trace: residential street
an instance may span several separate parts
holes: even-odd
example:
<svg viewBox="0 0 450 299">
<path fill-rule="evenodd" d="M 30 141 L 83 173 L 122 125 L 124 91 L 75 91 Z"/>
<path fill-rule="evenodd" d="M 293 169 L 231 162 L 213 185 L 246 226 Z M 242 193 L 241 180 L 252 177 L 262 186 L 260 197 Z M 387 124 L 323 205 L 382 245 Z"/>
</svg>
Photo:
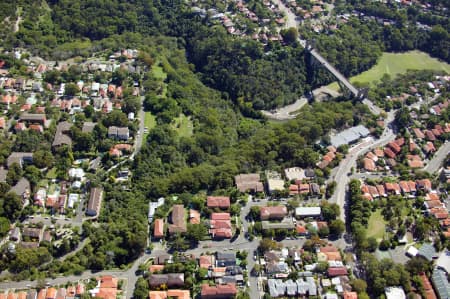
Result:
<svg viewBox="0 0 450 299">
<path fill-rule="evenodd" d="M 381 138 L 375 141 L 370 139 L 362 142 L 351 148 L 346 156 L 340 163 L 337 169 L 333 172 L 332 179 L 337 183 L 335 192 L 329 201 L 333 203 L 337 203 L 340 207 L 341 211 L 341 220 L 345 221 L 345 214 L 346 192 L 347 185 L 349 182 L 349 175 L 352 167 L 356 167 L 356 161 L 358 156 L 377 147 L 382 146 L 395 139 L 395 134 L 392 129 L 392 123 L 394 119 L 394 112 L 390 111 L 386 120 L 387 125 Z"/>
<path fill-rule="evenodd" d="M 442 165 L 443 162 L 450 152 L 450 142 L 447 142 L 442 145 L 434 155 L 432 159 L 429 162 L 424 168 L 424 170 L 430 173 L 434 173 L 439 170 L 439 169 Z"/>
</svg>

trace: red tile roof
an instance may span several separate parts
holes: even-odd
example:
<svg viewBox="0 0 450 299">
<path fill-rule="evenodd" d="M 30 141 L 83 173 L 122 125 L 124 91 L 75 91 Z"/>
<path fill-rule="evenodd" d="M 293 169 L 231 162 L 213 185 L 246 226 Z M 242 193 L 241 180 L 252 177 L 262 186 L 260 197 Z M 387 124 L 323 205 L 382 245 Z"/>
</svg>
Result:
<svg viewBox="0 0 450 299">
<path fill-rule="evenodd" d="M 344 276 L 348 274 L 347 269 L 348 268 L 342 267 L 335 267 L 333 268 L 329 268 L 328 271 L 328 276 L 333 277 L 340 276 Z"/>
<path fill-rule="evenodd" d="M 162 238 L 164 235 L 164 223 L 163 219 L 156 219 L 154 225 L 154 237 L 157 238 Z"/>
<path fill-rule="evenodd" d="M 237 293 L 236 285 L 234 284 L 226 284 L 222 285 L 210 286 L 207 284 L 202 284 L 201 289 L 201 297 L 204 298 L 219 298 L 217 297 L 223 298 L 232 297 L 236 295 Z"/>
<path fill-rule="evenodd" d="M 207 204 L 208 208 L 219 208 L 226 209 L 230 207 L 230 198 L 226 196 L 208 196 L 207 199 Z"/>
<path fill-rule="evenodd" d="M 356 292 L 344 292 L 343 296 L 345 297 L 342 299 L 358 299 L 358 296 Z"/>
<path fill-rule="evenodd" d="M 287 210 L 286 206 L 270 206 L 266 207 L 261 207 L 260 210 L 260 214 L 261 220 L 276 219 L 284 218 L 287 214 Z"/>
<path fill-rule="evenodd" d="M 107 275 L 100 278 L 100 288 L 117 288 L 118 286 L 118 279 L 112 276 L 108 275 Z"/>
<path fill-rule="evenodd" d="M 384 151 L 385 155 L 390 158 L 395 158 L 396 156 L 396 154 L 389 148 L 385 148 Z"/>
<path fill-rule="evenodd" d="M 394 141 L 393 141 L 389 143 L 388 142 L 388 147 L 396 154 L 400 152 L 401 151 L 401 147 Z"/>
<path fill-rule="evenodd" d="M 437 299 L 437 297 L 429 280 L 427 276 L 423 273 L 421 273 L 420 276 L 421 282 L 422 280 L 422 285 L 425 291 L 426 299 Z"/>
</svg>

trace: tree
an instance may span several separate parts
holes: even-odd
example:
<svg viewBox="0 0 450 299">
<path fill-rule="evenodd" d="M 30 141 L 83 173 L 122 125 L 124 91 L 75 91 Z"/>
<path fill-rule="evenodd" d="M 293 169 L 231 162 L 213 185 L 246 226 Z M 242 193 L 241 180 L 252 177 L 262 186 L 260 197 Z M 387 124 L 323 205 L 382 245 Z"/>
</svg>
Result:
<svg viewBox="0 0 450 299">
<path fill-rule="evenodd" d="M 355 279 L 351 281 L 351 285 L 354 291 L 355 291 L 359 294 L 366 291 L 367 287 L 367 282 L 361 279 Z"/>
<path fill-rule="evenodd" d="M 69 83 L 65 85 L 64 94 L 67 96 L 74 96 L 78 94 L 79 93 L 79 89 L 77 85 L 73 83 Z"/>
<path fill-rule="evenodd" d="M 9 168 L 6 179 L 7 183 L 12 186 L 13 185 L 14 185 L 19 181 L 23 174 L 23 171 L 21 167 L 18 163 L 13 163 Z"/>
<path fill-rule="evenodd" d="M 290 29 L 283 30 L 280 32 L 282 36 L 284 41 L 289 44 L 294 43 L 297 41 L 298 36 L 298 32 L 296 28 L 292 27 L 288 28 Z"/>
<path fill-rule="evenodd" d="M 136 283 L 133 295 L 134 298 L 140 299 L 144 299 L 148 298 L 149 287 L 148 283 L 146 279 L 142 277 L 139 277 Z"/>
<path fill-rule="evenodd" d="M 199 224 L 190 224 L 190 222 L 187 226 L 187 231 L 186 235 L 187 239 L 196 244 L 204 238 L 207 234 L 207 229 L 205 225 L 201 223 Z"/>
<path fill-rule="evenodd" d="M 22 207 L 22 203 L 21 199 L 16 193 L 12 192 L 8 192 L 4 197 L 2 206 L 3 206 L 4 215 L 11 221 L 14 221 L 19 215 L 20 211 Z"/>
<path fill-rule="evenodd" d="M 38 150 L 33 153 L 33 163 L 36 167 L 41 168 L 49 168 L 53 166 L 54 160 L 53 156 L 51 152 L 46 150 Z M 87 106 L 90 107 L 92 106 Z"/>
<path fill-rule="evenodd" d="M 371 237 L 367 239 L 367 248 L 370 252 L 374 252 L 378 247 L 378 243 L 376 239 L 377 238 Z"/>
<path fill-rule="evenodd" d="M 4 237 L 9 232 L 10 228 L 10 223 L 7 218 L 3 217 L 0 217 L 0 237 Z"/>
<path fill-rule="evenodd" d="M 324 238 L 328 236 L 330 232 L 330 231 L 328 227 L 329 226 L 322 226 L 318 231 L 319 236 L 322 238 Z"/>
<path fill-rule="evenodd" d="M 330 234 L 340 236 L 345 230 L 345 224 L 342 220 L 338 219 L 331 221 L 331 223 L 329 225 Z"/>
<path fill-rule="evenodd" d="M 139 98 L 135 97 L 128 97 L 124 99 L 124 104 L 121 110 L 128 114 L 129 113 L 131 112 L 136 113 L 141 109 L 141 103 Z"/>
<path fill-rule="evenodd" d="M 279 246 L 276 241 L 267 238 L 263 238 L 260 242 L 259 246 L 258 248 L 260 253 L 264 253 L 268 251 L 277 249 Z"/>
</svg>

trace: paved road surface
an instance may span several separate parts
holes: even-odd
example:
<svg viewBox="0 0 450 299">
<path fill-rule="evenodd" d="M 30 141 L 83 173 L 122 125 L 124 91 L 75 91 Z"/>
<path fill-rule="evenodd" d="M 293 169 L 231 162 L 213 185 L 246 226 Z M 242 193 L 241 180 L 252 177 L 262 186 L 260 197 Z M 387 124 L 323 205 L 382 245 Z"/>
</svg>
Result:
<svg viewBox="0 0 450 299">
<path fill-rule="evenodd" d="M 330 202 L 336 203 L 340 206 L 341 214 L 341 220 L 345 221 L 345 212 L 346 190 L 347 185 L 349 182 L 349 178 L 348 174 L 351 170 L 351 168 L 356 166 L 356 161 L 358 156 L 368 151 L 377 147 L 382 146 L 395 139 L 395 135 L 391 128 L 391 124 L 394 119 L 394 113 L 392 110 L 388 115 L 386 122 L 387 126 L 381 138 L 375 141 L 371 140 L 365 141 L 350 149 L 347 155 L 340 163 L 338 168 L 335 173 L 334 178 L 337 184 L 336 189 L 333 195 L 330 199 Z"/>
<path fill-rule="evenodd" d="M 450 142 L 445 142 L 434 155 L 432 159 L 429 162 L 424 168 L 424 170 L 430 173 L 433 173 L 439 170 L 439 169 L 442 165 L 443 162 L 446 158 L 450 152 Z"/>
</svg>

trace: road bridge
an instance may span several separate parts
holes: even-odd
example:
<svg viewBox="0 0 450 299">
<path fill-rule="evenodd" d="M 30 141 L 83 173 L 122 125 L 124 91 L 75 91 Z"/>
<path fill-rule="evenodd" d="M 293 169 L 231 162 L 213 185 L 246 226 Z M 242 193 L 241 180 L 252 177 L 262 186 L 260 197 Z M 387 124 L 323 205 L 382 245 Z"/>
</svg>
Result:
<svg viewBox="0 0 450 299">
<path fill-rule="evenodd" d="M 300 44 L 305 48 L 311 56 L 311 61 L 312 67 L 319 65 L 329 71 L 338 81 L 339 85 L 343 91 L 345 90 L 349 91 L 352 96 L 360 100 L 369 107 L 371 112 L 377 115 L 381 112 L 379 108 L 372 103 L 367 97 L 367 90 L 357 88 L 342 74 L 320 54 L 314 47 L 314 43 L 299 39 Z"/>
</svg>

